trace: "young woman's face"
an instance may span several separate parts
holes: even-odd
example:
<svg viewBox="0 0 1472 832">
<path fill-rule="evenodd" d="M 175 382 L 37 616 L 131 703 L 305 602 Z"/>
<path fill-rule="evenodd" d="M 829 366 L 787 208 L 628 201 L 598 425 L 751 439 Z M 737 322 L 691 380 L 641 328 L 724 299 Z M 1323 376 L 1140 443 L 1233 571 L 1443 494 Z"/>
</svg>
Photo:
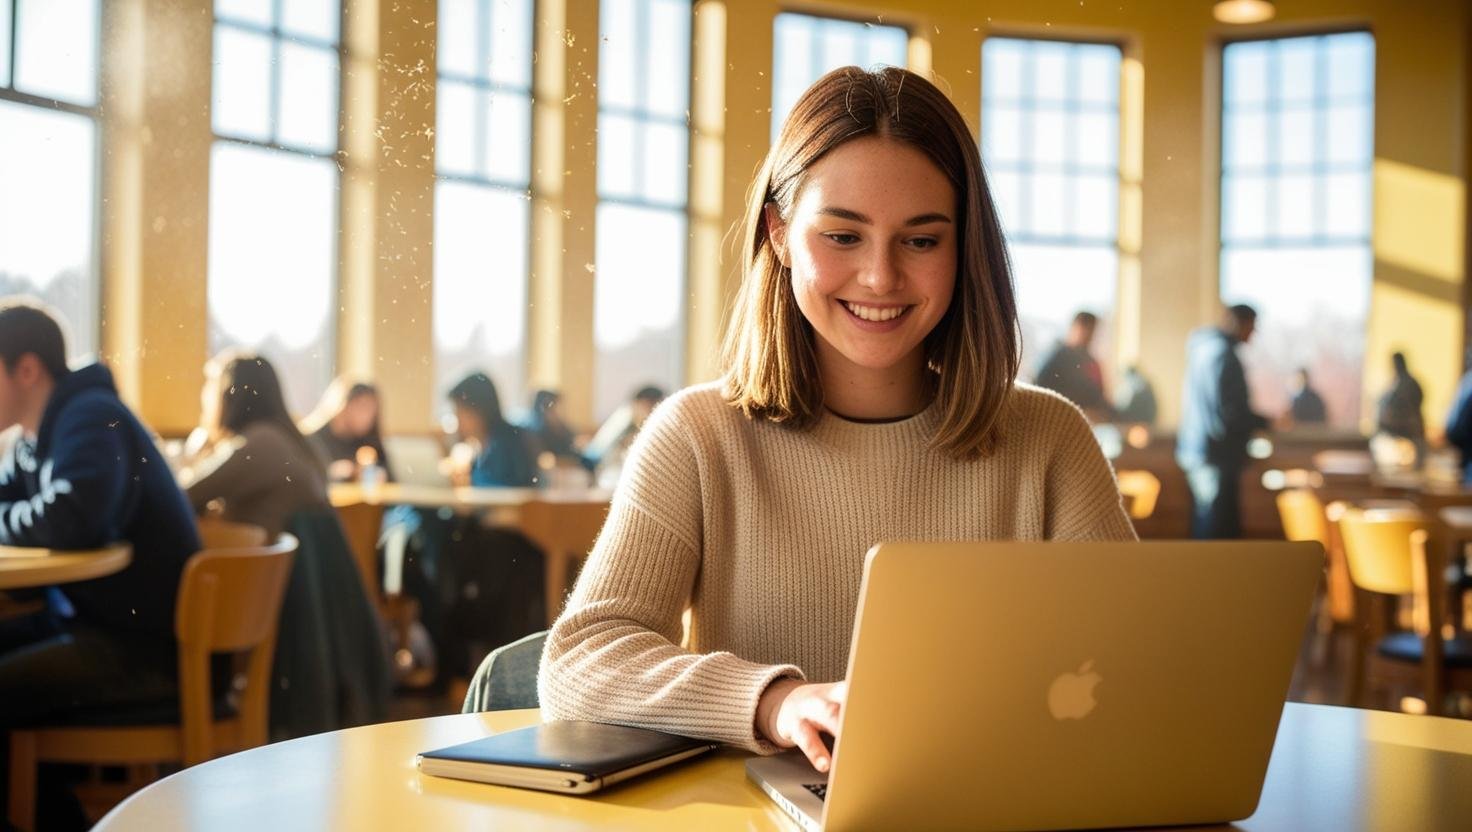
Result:
<svg viewBox="0 0 1472 832">
<path fill-rule="evenodd" d="M 345 405 L 342 411 L 342 423 L 348 435 L 352 437 L 362 437 L 367 435 L 372 429 L 378 415 L 378 400 L 375 395 L 363 394 L 349 400 Z"/>
<path fill-rule="evenodd" d="M 956 192 L 942 171 L 920 151 L 904 143 L 877 137 L 866 137 L 840 145 L 807 172 L 791 216 L 785 224 L 773 206 L 767 206 L 767 222 L 784 263 L 791 268 L 792 287 L 799 307 L 818 335 L 818 351 L 833 351 L 855 366 L 883 370 L 923 355 L 923 341 L 940 320 L 951 302 L 957 271 Z"/>
</svg>

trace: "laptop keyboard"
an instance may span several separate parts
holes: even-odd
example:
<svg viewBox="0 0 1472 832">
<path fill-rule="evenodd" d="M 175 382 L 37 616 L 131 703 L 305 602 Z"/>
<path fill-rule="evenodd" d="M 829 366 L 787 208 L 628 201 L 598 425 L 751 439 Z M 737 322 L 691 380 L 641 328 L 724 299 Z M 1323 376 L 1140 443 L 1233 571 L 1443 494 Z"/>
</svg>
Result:
<svg viewBox="0 0 1472 832">
<path fill-rule="evenodd" d="M 816 783 L 814 784 L 803 784 L 805 788 L 815 795 L 821 801 L 826 800 L 827 783 Z"/>
</svg>

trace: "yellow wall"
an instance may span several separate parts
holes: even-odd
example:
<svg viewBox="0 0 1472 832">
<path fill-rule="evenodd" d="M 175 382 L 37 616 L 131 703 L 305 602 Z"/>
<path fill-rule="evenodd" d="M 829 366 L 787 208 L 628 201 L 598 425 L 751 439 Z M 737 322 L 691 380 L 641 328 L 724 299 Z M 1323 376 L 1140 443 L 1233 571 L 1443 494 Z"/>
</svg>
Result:
<svg viewBox="0 0 1472 832">
<path fill-rule="evenodd" d="M 1166 421 L 1175 419 L 1185 334 L 1210 318 L 1217 294 L 1218 64 L 1223 38 L 1366 27 L 1376 35 L 1375 279 L 1368 339 L 1367 392 L 1385 382 L 1384 354 L 1404 347 L 1426 386 L 1429 419 L 1439 421 L 1460 368 L 1465 274 L 1469 14 L 1467 4 L 1440 0 L 1305 0 L 1279 3 L 1279 19 L 1260 27 L 1224 27 L 1212 21 L 1208 1 L 989 0 L 986 4 L 913 0 L 778 3 L 773 0 L 698 0 L 695 25 L 687 381 L 712 378 L 721 324 L 735 283 L 735 240 L 748 182 L 765 152 L 770 128 L 772 17 L 782 8 L 876 17 L 910 28 L 912 65 L 930 67 L 974 128 L 979 114 L 980 44 L 988 34 L 1105 38 L 1119 42 L 1125 50 L 1119 331 L 1113 348 L 1116 360 L 1137 360 L 1157 382 Z M 128 399 L 162 432 L 183 431 L 196 420 L 199 368 L 205 357 L 205 268 L 208 219 L 210 0 L 120 0 L 105 5 L 104 97 L 103 345 Z M 389 392 L 388 430 L 426 430 L 438 391 L 432 390 L 432 213 L 434 104 L 425 69 L 433 66 L 433 0 L 347 0 L 343 208 L 338 355 L 341 370 L 375 376 Z M 598 0 L 540 0 L 538 11 L 528 363 L 531 384 L 562 387 L 575 418 L 591 417 L 593 236 Z"/>
</svg>

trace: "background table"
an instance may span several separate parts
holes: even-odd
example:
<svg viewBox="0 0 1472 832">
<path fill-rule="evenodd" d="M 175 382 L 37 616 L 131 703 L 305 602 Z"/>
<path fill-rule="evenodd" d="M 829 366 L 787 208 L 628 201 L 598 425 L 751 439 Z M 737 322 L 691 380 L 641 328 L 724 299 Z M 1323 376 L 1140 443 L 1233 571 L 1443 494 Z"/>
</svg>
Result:
<svg viewBox="0 0 1472 832">
<path fill-rule="evenodd" d="M 440 717 L 363 727 L 303 738 L 233 755 L 180 772 L 139 792 L 102 819 L 95 830 L 207 829 L 211 830 L 378 829 L 794 829 L 794 825 L 744 776 L 746 754 L 727 749 L 589 797 L 578 798 L 423 776 L 414 767 L 415 754 L 536 722 L 536 710 Z M 1287 704 L 1259 810 L 1253 817 L 1234 826 L 1246 830 L 1468 830 L 1472 822 L 1472 722 L 1325 706 Z"/>
<path fill-rule="evenodd" d="M 131 547 L 127 544 L 115 544 L 104 549 L 81 551 L 59 551 L 44 549 L 0 546 L 0 590 L 53 585 L 88 580 L 116 573 L 127 566 L 131 559 Z"/>
</svg>

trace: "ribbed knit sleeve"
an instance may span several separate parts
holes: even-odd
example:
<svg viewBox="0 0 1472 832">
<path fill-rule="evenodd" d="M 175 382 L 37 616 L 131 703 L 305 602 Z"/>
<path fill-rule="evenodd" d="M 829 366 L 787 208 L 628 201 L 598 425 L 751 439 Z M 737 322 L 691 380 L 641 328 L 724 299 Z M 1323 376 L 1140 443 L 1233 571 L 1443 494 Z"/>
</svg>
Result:
<svg viewBox="0 0 1472 832">
<path fill-rule="evenodd" d="M 544 718 L 588 720 L 629 725 L 725 742 L 765 754 L 777 750 L 755 734 L 755 709 L 761 693 L 775 678 L 803 676 L 795 665 L 753 663 L 726 651 L 694 654 L 680 648 L 683 615 L 701 564 L 701 499 L 700 474 L 682 401 L 677 397 L 655 413 L 630 452 L 629 461 L 607 521 L 560 618 L 548 634 L 539 676 L 539 697 Z"/>
<path fill-rule="evenodd" d="M 1104 455 L 1085 417 L 1073 404 L 1058 396 L 1037 397 L 1038 414 L 1036 423 L 1042 435 L 1052 437 L 1046 472 L 1045 534 L 1047 539 L 1070 541 L 1134 541 L 1137 536 L 1124 508 L 1112 467 Z"/>
</svg>

